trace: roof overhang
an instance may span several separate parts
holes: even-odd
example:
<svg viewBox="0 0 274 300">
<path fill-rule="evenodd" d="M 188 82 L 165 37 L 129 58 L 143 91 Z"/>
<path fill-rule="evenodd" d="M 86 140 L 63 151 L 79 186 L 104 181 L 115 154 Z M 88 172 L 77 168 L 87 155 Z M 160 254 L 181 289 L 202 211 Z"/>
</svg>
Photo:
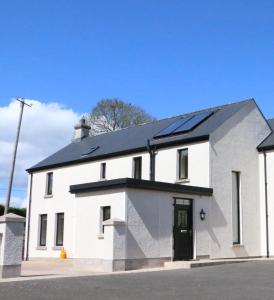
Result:
<svg viewBox="0 0 274 300">
<path fill-rule="evenodd" d="M 31 173 L 43 170 L 47 170 L 61 167 L 73 165 L 105 159 L 122 156 L 132 154 L 143 152 L 147 152 L 147 145 L 140 147 L 117 152 L 109 153 L 93 156 L 87 156 L 87 157 L 59 163 L 51 164 L 43 166 L 33 167 L 26 169 L 27 173 Z M 182 145 L 190 143 L 201 142 L 209 140 L 209 135 L 204 135 L 188 138 L 180 138 L 179 136 L 173 139 L 168 138 L 164 138 L 157 141 L 151 140 L 151 146 L 155 147 L 158 149 L 172 147 L 170 146 Z"/>
<path fill-rule="evenodd" d="M 274 150 L 274 145 L 270 145 L 268 146 L 260 146 L 257 148 L 259 152 L 262 152 Z"/>
<path fill-rule="evenodd" d="M 167 192 L 188 194 L 195 195 L 208 196 L 212 196 L 213 192 L 213 188 L 208 188 L 195 186 L 176 184 L 169 183 L 163 182 L 146 180 L 129 178 L 122 178 L 118 179 L 102 181 L 81 184 L 71 185 L 70 188 L 70 193 L 75 194 L 114 189 L 128 188 L 146 190 L 162 191 Z"/>
</svg>

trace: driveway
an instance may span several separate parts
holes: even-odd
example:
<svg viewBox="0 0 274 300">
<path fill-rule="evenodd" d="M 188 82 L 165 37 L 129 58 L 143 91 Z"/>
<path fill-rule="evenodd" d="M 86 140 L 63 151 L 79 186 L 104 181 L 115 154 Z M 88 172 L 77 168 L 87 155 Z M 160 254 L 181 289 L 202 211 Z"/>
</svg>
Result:
<svg viewBox="0 0 274 300">
<path fill-rule="evenodd" d="M 250 300 L 257 299 L 263 300 L 274 299 L 274 261 L 261 261 L 218 266 L 214 266 L 187 270 L 177 270 L 146 272 L 92 276 L 86 277 L 77 277 L 23 281 L 4 283 L 0 283 L 0 300 L 7 300 L 20 299 L 24 300 L 55 299 L 61 300 L 64 299 L 68 300 L 73 299 L 105 300 L 109 299 L 114 300 L 133 300 L 137 299 L 148 300 L 166 300 L 170 299 L 191 300 L 211 300 L 246 299 Z"/>
</svg>

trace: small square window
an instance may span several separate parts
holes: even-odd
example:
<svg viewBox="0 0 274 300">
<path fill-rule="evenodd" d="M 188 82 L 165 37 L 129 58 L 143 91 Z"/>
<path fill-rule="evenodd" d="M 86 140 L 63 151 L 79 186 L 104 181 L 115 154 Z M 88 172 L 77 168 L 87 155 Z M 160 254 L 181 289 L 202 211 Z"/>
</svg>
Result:
<svg viewBox="0 0 274 300">
<path fill-rule="evenodd" d="M 141 179 L 142 177 L 142 157 L 134 157 L 133 160 L 133 178 L 136 179 Z"/>
<path fill-rule="evenodd" d="M 106 163 L 101 163 L 101 167 L 100 176 L 101 179 L 106 179 Z"/>
</svg>

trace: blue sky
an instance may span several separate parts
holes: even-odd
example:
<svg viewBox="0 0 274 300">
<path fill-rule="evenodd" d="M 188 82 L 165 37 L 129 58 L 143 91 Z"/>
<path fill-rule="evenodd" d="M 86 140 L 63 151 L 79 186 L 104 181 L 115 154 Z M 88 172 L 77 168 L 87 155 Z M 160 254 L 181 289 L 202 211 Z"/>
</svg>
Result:
<svg viewBox="0 0 274 300">
<path fill-rule="evenodd" d="M 158 118 L 254 96 L 266 115 L 274 117 L 273 99 L 274 95 L 274 1 L 168 1 L 154 0 L 100 1 L 83 0 L 73 1 L 66 0 L 28 1 L 1 1 L 0 14 L 0 36 L 1 40 L 0 55 L 0 101 L 6 106 L 12 97 L 17 95 L 46 102 L 57 101 L 79 112 L 87 111 L 102 97 L 118 97 L 143 107 Z"/>
<path fill-rule="evenodd" d="M 1 147 L 3 162 L 0 156 L 0 202 L 2 202 L 6 191 L 9 154 L 12 148 L 16 126 L 5 126 L 16 122 L 18 110 L 12 99 L 15 95 L 38 100 L 30 111 L 25 114 L 22 135 L 14 190 L 15 204 L 21 203 L 26 193 L 26 176 L 23 169 L 30 166 L 69 142 L 73 124 L 81 114 L 89 111 L 100 98 L 117 97 L 140 106 L 155 117 L 160 118 L 253 97 L 267 117 L 274 117 L 274 1 L 232 1 L 136 0 L 116 1 L 68 0 L 26 1 L 11 0 L 0 3 L 0 143 L 8 148 Z M 62 126 L 62 139 L 58 136 L 52 136 L 57 126 Z M 44 138 L 37 141 L 37 138 L 47 136 L 48 145 L 44 145 Z M 31 126 L 40 121 L 44 122 L 42 126 Z M 33 135 L 28 135 L 30 127 Z"/>
</svg>

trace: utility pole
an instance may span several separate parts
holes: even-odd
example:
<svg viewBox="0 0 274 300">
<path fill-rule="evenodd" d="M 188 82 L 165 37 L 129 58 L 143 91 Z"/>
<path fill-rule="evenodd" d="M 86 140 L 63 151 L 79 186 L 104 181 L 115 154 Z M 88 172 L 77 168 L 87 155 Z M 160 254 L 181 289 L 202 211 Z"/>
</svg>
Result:
<svg viewBox="0 0 274 300">
<path fill-rule="evenodd" d="M 18 98 L 15 99 L 20 102 L 20 114 L 18 123 L 16 139 L 14 148 L 14 152 L 13 152 L 11 168 L 10 173 L 9 182 L 7 195 L 5 209 L 4 214 L 7 214 L 10 205 L 10 201 L 12 188 L 14 173 L 16 158 L 18 145 L 20 132 L 22 120 L 23 112 L 25 104 L 26 105 L 30 107 L 31 107 L 31 105 L 26 103 L 23 98 L 16 97 Z"/>
</svg>

